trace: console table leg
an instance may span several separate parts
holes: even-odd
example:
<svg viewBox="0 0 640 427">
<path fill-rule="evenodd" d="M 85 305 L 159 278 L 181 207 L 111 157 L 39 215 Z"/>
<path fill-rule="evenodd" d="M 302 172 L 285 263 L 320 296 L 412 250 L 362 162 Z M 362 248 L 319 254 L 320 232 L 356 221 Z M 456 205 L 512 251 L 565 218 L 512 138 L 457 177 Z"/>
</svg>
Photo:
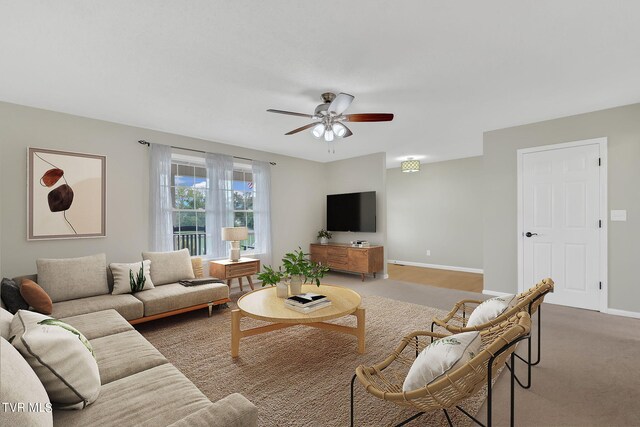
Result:
<svg viewBox="0 0 640 427">
<path fill-rule="evenodd" d="M 365 278 L 365 274 L 363 273 L 361 273 L 361 281 L 364 282 Z"/>
<path fill-rule="evenodd" d="M 240 336 L 241 334 L 240 327 L 241 311 L 236 309 L 231 311 L 231 357 L 238 357 L 239 353 Z"/>
<path fill-rule="evenodd" d="M 357 308 L 354 314 L 356 317 L 357 323 L 357 327 L 358 351 L 361 355 L 365 353 L 365 308 Z"/>
<path fill-rule="evenodd" d="M 238 277 L 239 284 L 241 292 L 243 291 L 243 284 L 242 277 Z"/>
<path fill-rule="evenodd" d="M 248 276 L 246 276 L 247 279 L 249 283 L 251 290 L 255 290 L 254 289 L 252 278 L 249 274 Z"/>
</svg>

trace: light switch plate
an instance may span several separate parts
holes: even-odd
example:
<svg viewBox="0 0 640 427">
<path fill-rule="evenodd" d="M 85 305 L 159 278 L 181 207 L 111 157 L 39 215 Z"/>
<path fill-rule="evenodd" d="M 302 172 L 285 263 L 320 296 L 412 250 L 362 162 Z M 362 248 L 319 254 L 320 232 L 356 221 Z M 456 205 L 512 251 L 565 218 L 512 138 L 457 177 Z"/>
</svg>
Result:
<svg viewBox="0 0 640 427">
<path fill-rule="evenodd" d="M 611 210 L 610 215 L 611 222 L 612 221 L 626 221 L 627 219 L 627 211 L 625 210 Z"/>
</svg>

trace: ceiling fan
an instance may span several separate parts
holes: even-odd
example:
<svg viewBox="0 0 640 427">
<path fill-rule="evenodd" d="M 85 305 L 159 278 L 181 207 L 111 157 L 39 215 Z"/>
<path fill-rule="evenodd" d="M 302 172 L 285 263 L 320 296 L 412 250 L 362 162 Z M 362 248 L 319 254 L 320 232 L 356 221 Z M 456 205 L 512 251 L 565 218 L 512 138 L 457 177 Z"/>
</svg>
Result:
<svg viewBox="0 0 640 427">
<path fill-rule="evenodd" d="M 305 130 L 312 128 L 312 133 L 314 137 L 319 138 L 324 137 L 325 142 L 332 142 L 336 137 L 343 138 L 349 137 L 353 134 L 349 128 L 343 123 L 348 122 L 380 122 L 393 120 L 394 115 L 390 113 L 367 113 L 343 114 L 353 101 L 354 96 L 346 93 L 340 93 L 336 96 L 334 93 L 328 92 L 322 94 L 323 103 L 317 106 L 313 114 L 308 114 L 272 109 L 267 109 L 268 112 L 304 117 L 311 119 L 313 122 L 286 133 L 285 135 L 292 135 Z"/>
</svg>

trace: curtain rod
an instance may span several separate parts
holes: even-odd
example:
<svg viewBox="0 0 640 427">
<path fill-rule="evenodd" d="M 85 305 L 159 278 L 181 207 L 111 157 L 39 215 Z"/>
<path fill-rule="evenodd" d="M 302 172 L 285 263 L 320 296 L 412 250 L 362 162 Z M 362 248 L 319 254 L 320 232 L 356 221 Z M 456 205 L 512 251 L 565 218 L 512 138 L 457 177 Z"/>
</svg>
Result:
<svg viewBox="0 0 640 427">
<path fill-rule="evenodd" d="M 206 154 L 207 152 L 205 151 L 187 148 L 175 146 L 169 146 L 172 148 L 189 151 L 194 152 L 196 152 Z M 138 143 L 150 147 L 151 143 L 145 140 L 138 140 Z M 245 160 L 250 161 L 254 161 L 254 159 L 244 157 L 236 156 L 232 156 L 233 158 Z M 270 164 L 275 166 L 278 163 L 270 161 Z"/>
</svg>

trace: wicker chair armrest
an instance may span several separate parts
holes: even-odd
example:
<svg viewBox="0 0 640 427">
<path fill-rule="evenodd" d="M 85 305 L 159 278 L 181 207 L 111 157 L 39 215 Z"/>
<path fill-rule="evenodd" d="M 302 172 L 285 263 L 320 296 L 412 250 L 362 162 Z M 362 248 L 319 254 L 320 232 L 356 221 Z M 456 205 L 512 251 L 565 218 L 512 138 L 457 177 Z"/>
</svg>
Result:
<svg viewBox="0 0 640 427">
<path fill-rule="evenodd" d="M 442 319 L 434 318 L 432 320 L 435 324 L 448 330 L 453 325 L 455 330 L 465 326 L 463 324 L 451 325 L 450 323 L 452 319 L 458 315 L 457 317 L 461 317 L 462 313 L 467 314 L 471 313 L 475 307 L 483 302 L 479 300 L 466 299 L 460 301 L 456 303 L 450 312 Z M 473 309 L 469 310 L 472 305 Z"/>
<path fill-rule="evenodd" d="M 396 348 L 386 359 L 379 363 L 369 367 L 361 366 L 364 369 L 372 369 L 377 371 L 381 371 L 391 364 L 403 351 L 408 345 L 413 345 L 416 339 L 422 337 L 438 339 L 443 338 L 448 336 L 450 334 L 445 334 L 427 331 L 415 331 L 403 337 L 399 344 Z"/>
</svg>

